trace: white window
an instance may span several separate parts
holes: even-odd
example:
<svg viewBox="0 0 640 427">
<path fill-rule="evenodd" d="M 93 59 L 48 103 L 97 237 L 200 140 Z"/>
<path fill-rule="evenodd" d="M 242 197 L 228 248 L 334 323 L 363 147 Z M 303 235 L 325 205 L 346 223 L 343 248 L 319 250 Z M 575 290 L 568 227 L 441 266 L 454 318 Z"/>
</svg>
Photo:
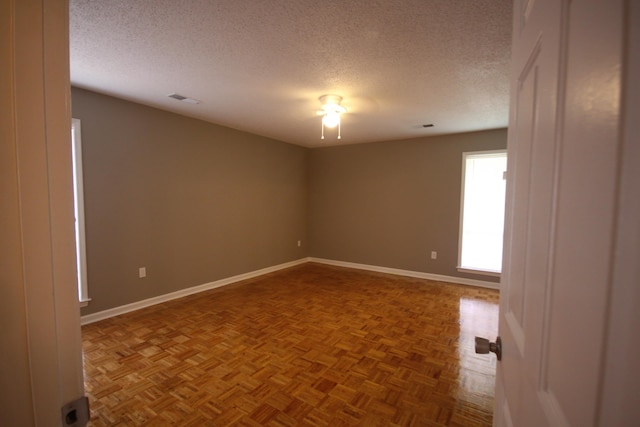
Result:
<svg viewBox="0 0 640 427">
<path fill-rule="evenodd" d="M 74 203 L 75 227 L 76 251 L 77 273 L 78 293 L 81 306 L 86 306 L 90 300 L 88 294 L 85 237 L 84 214 L 83 181 L 82 162 L 81 123 L 79 119 L 72 119 L 72 129 L 71 133 L 72 139 L 72 155 L 73 177 Z"/>
<path fill-rule="evenodd" d="M 460 239 L 459 247 L 458 270 L 493 275 L 499 275 L 502 268 L 502 257 L 506 180 L 507 154 L 503 149 L 498 151 L 469 152 L 463 154 L 462 190 L 461 201 Z"/>
</svg>

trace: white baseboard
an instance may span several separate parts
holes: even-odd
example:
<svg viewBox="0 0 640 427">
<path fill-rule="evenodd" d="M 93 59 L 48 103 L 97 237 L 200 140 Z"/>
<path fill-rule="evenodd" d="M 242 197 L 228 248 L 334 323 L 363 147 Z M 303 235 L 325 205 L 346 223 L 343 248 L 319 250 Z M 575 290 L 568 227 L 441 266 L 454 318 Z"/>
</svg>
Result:
<svg viewBox="0 0 640 427">
<path fill-rule="evenodd" d="M 161 303 L 208 290 L 220 287 L 266 274 L 308 262 L 310 258 L 303 258 L 298 260 L 246 273 L 188 288 L 125 305 L 86 315 L 81 317 L 81 325 L 85 325 L 119 315 Z"/>
<path fill-rule="evenodd" d="M 499 289 L 499 284 L 485 281 L 405 270 L 332 260 L 320 258 L 310 257 L 246 273 L 188 288 L 125 305 L 86 315 L 81 317 L 81 325 L 88 324 L 147 307 L 197 293 L 231 284 L 309 262 L 312 262 L 343 267 L 391 274 L 430 280 L 474 286 L 495 289 Z"/>
<path fill-rule="evenodd" d="M 450 283 L 460 284 L 499 290 L 500 286 L 498 283 L 472 279 L 449 276 L 406 270 L 362 264 L 311 257 L 307 259 L 311 262 L 350 268 L 384 273 L 424 279 Z"/>
</svg>

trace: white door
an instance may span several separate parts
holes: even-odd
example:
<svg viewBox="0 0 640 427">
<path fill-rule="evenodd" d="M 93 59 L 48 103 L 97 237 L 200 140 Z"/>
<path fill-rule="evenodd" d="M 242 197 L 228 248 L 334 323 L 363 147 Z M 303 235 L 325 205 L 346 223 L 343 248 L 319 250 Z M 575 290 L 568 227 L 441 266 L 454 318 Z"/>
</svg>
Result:
<svg viewBox="0 0 640 427">
<path fill-rule="evenodd" d="M 610 297 L 619 184 L 620 120 L 625 22 L 623 14 L 624 1 L 515 0 L 514 8 L 507 200 L 499 330 L 502 340 L 502 361 L 498 364 L 494 424 L 498 426 L 596 426 L 603 410 L 602 379 L 606 374 L 604 360 Z"/>
</svg>

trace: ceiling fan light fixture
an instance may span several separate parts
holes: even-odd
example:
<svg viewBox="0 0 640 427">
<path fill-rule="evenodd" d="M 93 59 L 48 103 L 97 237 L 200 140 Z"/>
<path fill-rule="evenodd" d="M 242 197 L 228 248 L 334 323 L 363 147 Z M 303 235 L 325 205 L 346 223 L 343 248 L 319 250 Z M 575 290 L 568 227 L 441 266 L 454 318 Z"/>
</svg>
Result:
<svg viewBox="0 0 640 427">
<path fill-rule="evenodd" d="M 346 109 L 340 105 L 343 98 L 338 95 L 324 95 L 319 98 L 321 105 L 321 111 L 318 113 L 322 114 L 322 132 L 321 139 L 324 139 L 324 127 L 333 128 L 338 127 L 338 134 L 337 139 L 341 139 L 340 129 L 341 121 L 341 114 L 346 112 Z"/>
<path fill-rule="evenodd" d="M 325 127 L 332 128 L 336 127 L 340 122 L 340 115 L 338 112 L 332 111 L 327 111 L 323 117 L 322 122 Z"/>
</svg>

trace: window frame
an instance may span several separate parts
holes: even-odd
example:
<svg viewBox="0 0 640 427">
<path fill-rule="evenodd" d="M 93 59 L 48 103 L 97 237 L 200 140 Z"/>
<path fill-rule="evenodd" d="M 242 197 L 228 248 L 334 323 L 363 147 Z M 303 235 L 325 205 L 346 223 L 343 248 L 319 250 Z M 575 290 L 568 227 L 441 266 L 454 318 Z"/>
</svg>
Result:
<svg viewBox="0 0 640 427">
<path fill-rule="evenodd" d="M 80 308 L 88 305 L 91 300 L 88 291 L 85 230 L 84 205 L 83 173 L 82 154 L 81 125 L 80 119 L 72 118 L 71 127 L 72 139 L 71 137 L 72 151 L 73 182 L 74 204 L 74 230 L 76 246 L 76 259 L 78 296 Z"/>
<path fill-rule="evenodd" d="M 466 180 L 467 158 L 471 156 L 492 156 L 498 154 L 503 154 L 506 158 L 507 154 L 507 149 L 499 149 L 495 150 L 470 151 L 462 153 L 462 169 L 461 180 L 460 203 L 458 250 L 458 256 L 456 269 L 460 272 L 484 275 L 495 277 L 501 277 L 502 270 L 498 271 L 487 269 L 483 269 L 464 267 L 462 265 L 463 236 L 464 224 L 464 207 Z M 504 177 L 506 181 L 506 169 Z M 503 252 L 504 250 L 504 243 L 503 245 Z"/>
</svg>

